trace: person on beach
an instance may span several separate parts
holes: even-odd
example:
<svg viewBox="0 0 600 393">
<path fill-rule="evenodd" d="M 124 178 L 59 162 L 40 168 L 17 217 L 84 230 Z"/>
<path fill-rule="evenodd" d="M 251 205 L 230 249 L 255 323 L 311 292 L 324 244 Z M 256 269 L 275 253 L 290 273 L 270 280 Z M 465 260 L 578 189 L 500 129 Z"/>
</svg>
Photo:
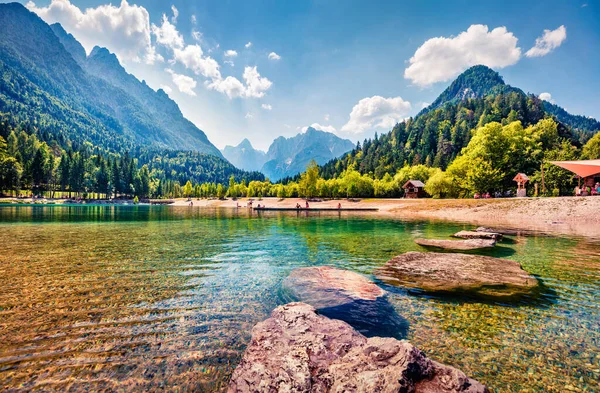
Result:
<svg viewBox="0 0 600 393">
<path fill-rule="evenodd" d="M 338 204 L 337 208 L 340 209 L 342 208 L 341 203 L 338 203 Z"/>
<path fill-rule="evenodd" d="M 309 209 L 309 204 L 307 200 L 306 203 L 306 209 Z"/>
</svg>

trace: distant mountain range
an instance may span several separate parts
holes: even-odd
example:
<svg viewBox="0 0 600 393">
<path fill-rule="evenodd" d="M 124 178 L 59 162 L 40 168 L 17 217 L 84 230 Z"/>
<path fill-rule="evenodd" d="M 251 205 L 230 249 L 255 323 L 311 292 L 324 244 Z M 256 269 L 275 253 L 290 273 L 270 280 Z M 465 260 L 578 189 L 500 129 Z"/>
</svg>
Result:
<svg viewBox="0 0 600 393">
<path fill-rule="evenodd" d="M 194 124 L 184 118 L 176 103 L 161 90 L 157 92 L 125 71 L 116 57 L 106 49 L 97 47 L 87 56 L 81 44 L 58 24 L 50 26 L 19 3 L 0 4 L 0 71 L 3 76 L 0 80 L 0 112 L 10 113 L 15 121 L 35 122 L 58 133 L 62 140 L 80 144 L 87 142 L 99 147 L 118 152 L 129 150 L 135 146 L 196 151 L 222 157 L 220 152 Z"/>
<path fill-rule="evenodd" d="M 269 148 L 267 153 L 253 148 L 249 141 L 245 139 L 237 147 L 227 146 L 222 150 L 223 155 L 232 163 L 239 168 L 250 171 L 259 170 L 272 181 L 294 176 L 304 171 L 311 160 L 315 160 L 319 166 L 353 149 L 355 145 L 352 141 L 338 137 L 334 134 L 309 127 L 306 131 L 290 138 L 280 137 L 276 138 Z"/>
<path fill-rule="evenodd" d="M 221 151 L 225 158 L 235 166 L 241 169 L 252 171 L 260 171 L 267 160 L 266 154 L 264 151 L 255 149 L 254 148 L 248 139 L 244 139 L 241 143 L 236 146 L 232 146 L 228 145 L 223 149 Z"/>
</svg>

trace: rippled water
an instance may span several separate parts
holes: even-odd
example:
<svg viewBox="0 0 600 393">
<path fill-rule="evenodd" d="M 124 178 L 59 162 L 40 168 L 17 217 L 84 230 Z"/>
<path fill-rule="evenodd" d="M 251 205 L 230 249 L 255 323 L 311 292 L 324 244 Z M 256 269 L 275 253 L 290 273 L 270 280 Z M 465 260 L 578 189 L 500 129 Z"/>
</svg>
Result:
<svg viewBox="0 0 600 393">
<path fill-rule="evenodd" d="M 413 243 L 414 237 L 444 237 L 467 226 L 421 222 L 412 222 L 353 215 L 262 214 L 181 207 L 41 206 L 0 206 L 0 388 L 9 391 L 222 391 L 246 346 L 253 324 L 266 318 L 274 307 L 281 303 L 280 282 L 295 267 L 328 264 L 368 274 L 396 254 L 421 248 Z M 408 338 L 435 359 L 455 366 L 492 387 L 494 392 L 529 392 L 600 391 L 600 243 L 580 238 L 520 237 L 486 254 L 518 260 L 528 272 L 536 275 L 545 285 L 543 297 L 510 304 L 468 302 L 424 296 L 389 287 L 391 303 L 409 323 Z"/>
</svg>

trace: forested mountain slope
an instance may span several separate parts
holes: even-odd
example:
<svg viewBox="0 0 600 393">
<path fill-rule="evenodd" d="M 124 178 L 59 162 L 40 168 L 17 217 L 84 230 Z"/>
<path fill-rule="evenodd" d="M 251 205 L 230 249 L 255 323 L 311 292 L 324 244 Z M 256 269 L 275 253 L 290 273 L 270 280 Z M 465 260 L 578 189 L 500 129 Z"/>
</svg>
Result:
<svg viewBox="0 0 600 393">
<path fill-rule="evenodd" d="M 184 118 L 176 104 L 162 91 L 155 92 L 144 83 L 126 73 L 116 58 L 103 48 L 96 48 L 89 57 L 84 59 L 81 45 L 59 26 L 51 27 L 19 3 L 0 4 L 0 112 L 9 114 L 14 124 L 26 121 L 32 122 L 54 134 L 62 142 L 71 141 L 77 144 L 89 142 L 96 146 L 117 152 L 131 149 L 135 144 L 163 148 L 193 150 L 222 157 L 220 151 L 209 142 L 204 133 Z"/>
<path fill-rule="evenodd" d="M 363 174 L 371 174 L 376 178 L 381 178 L 387 173 L 393 174 L 406 165 L 414 165 L 423 164 L 444 169 L 453 161 L 468 144 L 472 136 L 472 130 L 492 122 L 498 122 L 505 125 L 517 120 L 525 127 L 536 124 L 540 120 L 557 114 L 559 137 L 568 139 L 573 145 L 578 146 L 594 134 L 597 123 L 586 118 L 580 122 L 576 135 L 571 127 L 579 123 L 568 119 L 582 120 L 563 111 L 548 109 L 550 104 L 533 95 L 527 95 L 519 89 L 506 85 L 498 73 L 484 66 L 475 66 L 464 72 L 427 108 L 414 118 L 399 123 L 389 132 L 365 141 L 347 154 L 322 166 L 319 173 L 326 178 L 336 177 L 351 166 Z M 588 138 L 581 138 L 582 133 Z"/>
</svg>

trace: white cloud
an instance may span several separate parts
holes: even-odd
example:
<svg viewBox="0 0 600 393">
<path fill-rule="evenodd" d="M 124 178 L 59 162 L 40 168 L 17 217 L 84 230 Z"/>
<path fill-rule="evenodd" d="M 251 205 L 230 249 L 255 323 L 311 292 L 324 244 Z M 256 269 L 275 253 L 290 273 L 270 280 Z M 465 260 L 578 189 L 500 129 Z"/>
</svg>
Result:
<svg viewBox="0 0 600 393">
<path fill-rule="evenodd" d="M 330 125 L 321 125 L 317 123 L 314 123 L 309 126 L 302 127 L 301 130 L 302 132 L 306 132 L 309 127 L 311 127 L 317 130 L 319 130 L 327 132 L 334 133 L 336 132 L 336 128 Z"/>
<path fill-rule="evenodd" d="M 207 87 L 225 94 L 230 98 L 242 97 L 251 98 L 260 98 L 264 96 L 266 90 L 267 90 L 272 86 L 272 82 L 265 77 L 261 77 L 257 70 L 256 66 L 252 67 L 246 66 L 243 75 L 244 83 L 234 77 L 230 76 L 224 79 L 218 78 L 214 78 L 212 82 L 207 83 Z"/>
<path fill-rule="evenodd" d="M 544 93 L 539 94 L 539 96 L 538 96 L 540 99 L 554 104 L 556 102 L 552 99 L 552 95 L 551 94 L 547 92 L 542 92 Z"/>
<path fill-rule="evenodd" d="M 174 48 L 174 60 L 180 62 L 187 68 L 192 70 L 195 74 L 200 75 L 200 74 L 208 78 L 216 79 L 220 79 L 221 75 L 218 62 L 208 56 L 204 56 L 201 47 L 196 44 L 192 45 L 188 45 L 183 49 Z"/>
<path fill-rule="evenodd" d="M 173 82 L 182 93 L 192 96 L 196 96 L 194 90 L 197 84 L 197 82 L 192 78 L 185 75 L 175 73 L 172 69 L 166 68 L 165 71 L 171 74 Z"/>
<path fill-rule="evenodd" d="M 261 106 L 263 109 L 271 111 L 272 110 L 272 106 L 269 104 L 264 104 L 264 102 Z"/>
<path fill-rule="evenodd" d="M 378 128 L 390 129 L 399 121 L 408 115 L 411 109 L 411 104 L 400 97 L 386 98 L 379 96 L 374 96 L 361 99 L 352 109 L 349 120 L 341 129 L 341 131 L 355 133 L 357 134 L 369 129 Z"/>
<path fill-rule="evenodd" d="M 227 57 L 235 57 L 239 54 L 234 50 L 227 50 L 226 52 L 225 50 L 224 56 Z"/>
<path fill-rule="evenodd" d="M 233 61 L 229 60 L 225 60 L 224 63 L 230 65 L 232 67 L 235 65 Z"/>
<path fill-rule="evenodd" d="M 182 48 L 184 45 L 184 40 L 182 35 L 178 31 L 175 25 L 170 22 L 167 16 L 163 13 L 162 19 L 162 23 L 160 27 L 152 24 L 152 32 L 156 38 L 156 42 L 170 48 Z"/>
<path fill-rule="evenodd" d="M 563 25 L 554 30 L 545 29 L 543 35 L 537 38 L 534 46 L 524 54 L 528 57 L 538 57 L 545 56 L 563 43 L 567 36 L 566 27 Z"/>
<path fill-rule="evenodd" d="M 245 116 L 246 119 L 251 119 L 255 116 L 250 112 L 247 112 Z"/>
<path fill-rule="evenodd" d="M 410 60 L 410 64 L 404 73 L 404 77 L 423 87 L 431 85 L 437 82 L 448 81 L 459 74 L 470 66 L 481 64 L 494 68 L 503 68 L 515 64 L 521 58 L 521 50 L 517 45 L 518 39 L 504 27 L 498 27 L 489 32 L 487 25 L 471 25 L 467 30 L 454 37 L 438 37 L 427 40 L 417 50 Z"/>
<path fill-rule="evenodd" d="M 229 76 L 224 79 L 216 79 L 211 82 L 207 84 L 207 87 L 214 90 L 227 95 L 229 98 L 244 97 L 246 89 L 242 82 L 240 82 L 236 77 Z"/>
<path fill-rule="evenodd" d="M 171 5 L 171 8 L 173 13 L 173 17 L 171 19 L 172 23 L 175 24 L 177 23 L 177 19 L 179 15 L 179 11 L 178 10 L 175 6 L 176 5 Z"/>
<path fill-rule="evenodd" d="M 246 66 L 243 74 L 243 78 L 246 84 L 246 91 L 245 95 L 248 97 L 253 97 L 260 98 L 264 96 L 264 92 L 269 89 L 272 85 L 271 81 L 265 77 L 261 77 L 257 70 L 256 66 L 252 67 Z"/>
<path fill-rule="evenodd" d="M 172 92 L 172 88 L 170 86 L 166 85 L 160 85 L 160 88 L 168 94 L 170 94 Z"/>
<path fill-rule="evenodd" d="M 252 46 L 252 42 L 247 42 L 249 43 L 245 44 L 245 48 L 250 48 Z"/>
<path fill-rule="evenodd" d="M 197 23 L 197 19 L 195 14 L 192 14 L 190 18 L 191 23 L 195 25 Z"/>
<path fill-rule="evenodd" d="M 426 108 L 430 105 L 432 104 L 427 102 L 422 102 L 421 105 L 421 109 L 425 109 Z"/>
<path fill-rule="evenodd" d="M 142 60 L 149 64 L 163 60 L 161 56 L 157 54 L 151 42 L 151 31 L 148 12 L 143 6 L 131 5 L 125 0 L 117 7 L 110 4 L 87 9 L 83 11 L 68 0 L 52 0 L 48 7 L 37 7 L 33 1 L 28 2 L 26 6 L 30 11 L 34 12 L 48 23 L 58 22 L 69 32 L 73 34 L 89 53 L 95 45 L 108 48 L 112 52 L 116 53 L 119 58 L 127 60 L 140 61 Z"/>
<path fill-rule="evenodd" d="M 197 30 L 193 29 L 191 33 L 192 36 L 194 40 L 199 41 L 203 40 L 202 39 L 202 33 Z"/>
<path fill-rule="evenodd" d="M 326 121 L 329 121 L 330 115 L 328 114 L 327 113 L 324 117 L 325 122 Z"/>
<path fill-rule="evenodd" d="M 276 61 L 281 59 L 281 56 L 274 52 L 272 52 L 268 54 L 268 59 L 270 60 L 274 60 Z"/>
</svg>

